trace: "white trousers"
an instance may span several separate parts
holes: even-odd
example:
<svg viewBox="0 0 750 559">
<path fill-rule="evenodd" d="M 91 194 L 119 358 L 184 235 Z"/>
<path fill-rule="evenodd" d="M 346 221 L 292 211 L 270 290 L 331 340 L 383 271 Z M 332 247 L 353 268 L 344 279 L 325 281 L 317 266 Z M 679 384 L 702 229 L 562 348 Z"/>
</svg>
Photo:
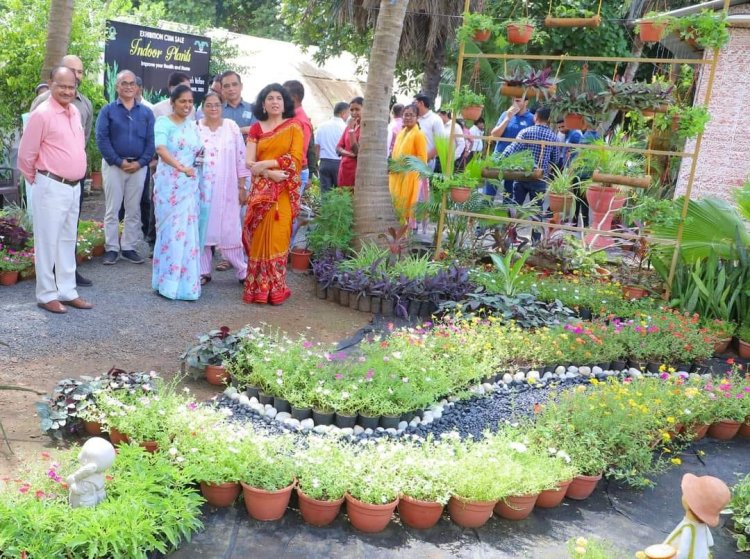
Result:
<svg viewBox="0 0 750 559">
<path fill-rule="evenodd" d="M 68 301 L 78 298 L 75 274 L 76 269 L 75 248 L 77 237 L 77 224 L 81 191 L 79 183 L 74 186 L 67 185 L 37 173 L 34 185 L 30 185 L 32 192 L 32 205 L 36 282 L 36 297 L 38 302 L 45 303 L 55 300 Z"/>
<path fill-rule="evenodd" d="M 104 221 L 105 247 L 106 251 L 134 250 L 142 235 L 141 226 L 140 203 L 146 175 L 146 168 L 142 167 L 136 173 L 127 173 L 118 167 L 109 165 L 103 160 L 102 170 L 105 199 L 105 212 Z M 125 212 L 124 219 L 124 229 L 121 239 L 119 235 L 119 212 L 124 203 Z"/>
</svg>

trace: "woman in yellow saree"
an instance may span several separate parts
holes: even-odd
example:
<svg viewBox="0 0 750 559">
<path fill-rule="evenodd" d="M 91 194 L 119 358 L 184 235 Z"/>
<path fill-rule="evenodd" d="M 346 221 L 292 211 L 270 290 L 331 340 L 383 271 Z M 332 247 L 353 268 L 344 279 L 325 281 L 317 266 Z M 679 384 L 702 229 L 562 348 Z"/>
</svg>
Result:
<svg viewBox="0 0 750 559">
<path fill-rule="evenodd" d="M 416 223 L 414 219 L 414 207 L 418 198 L 420 183 L 420 176 L 416 171 L 395 173 L 391 172 L 389 176 L 389 186 L 395 210 L 402 224 L 408 222 L 412 228 L 416 228 Z M 417 109 L 413 104 L 404 108 L 402 115 L 403 121 L 403 127 L 396 137 L 392 155 L 392 159 L 399 159 L 406 156 L 414 156 L 427 163 L 427 140 L 425 135 L 419 128 L 417 121 Z"/>
<path fill-rule="evenodd" d="M 302 130 L 298 122 L 294 120 L 294 105 L 287 91 L 279 84 L 274 83 L 265 87 L 259 94 L 253 110 L 258 121 L 251 126 L 248 133 L 246 163 L 252 174 L 252 189 L 249 195 L 247 211 L 243 226 L 243 244 L 248 256 L 247 276 L 244 283 L 243 302 L 248 303 L 270 304 L 280 305 L 292 294 L 286 283 L 286 267 L 293 220 L 299 212 L 300 177 L 303 143 Z"/>
</svg>

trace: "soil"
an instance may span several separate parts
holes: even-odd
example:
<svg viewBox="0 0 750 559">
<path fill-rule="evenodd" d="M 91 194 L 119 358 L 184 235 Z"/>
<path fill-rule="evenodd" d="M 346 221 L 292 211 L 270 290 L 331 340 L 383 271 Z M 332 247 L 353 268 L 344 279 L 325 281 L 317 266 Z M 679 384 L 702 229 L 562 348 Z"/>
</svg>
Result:
<svg viewBox="0 0 750 559">
<path fill-rule="evenodd" d="M 0 421 L 7 435 L 10 449 L 0 433 L 0 475 L 9 475 L 26 461 L 36 458 L 40 452 L 58 445 L 40 431 L 34 404 L 42 398 L 37 393 L 3 388 L 10 385 L 47 394 L 63 378 L 106 373 L 112 367 L 135 371 L 154 370 L 171 379 L 180 369 L 180 355 L 201 334 L 224 325 L 234 330 L 244 325 L 265 323 L 292 333 L 303 333 L 313 341 L 336 342 L 347 337 L 369 322 L 372 315 L 351 310 L 315 297 L 312 279 L 307 273 L 288 273 L 288 282 L 294 294 L 282 306 L 248 305 L 241 302 L 241 288 L 232 270 L 212 273 L 213 280 L 204 287 L 201 298 L 197 302 L 170 301 L 156 295 L 150 287 L 151 273 L 150 260 L 138 266 L 122 260 L 111 266 L 103 266 L 99 257 L 78 267 L 81 274 L 93 281 L 93 287 L 79 288 L 79 295 L 96 305 L 92 310 L 70 309 L 66 315 L 54 315 L 36 307 L 33 281 L 23 281 L 12 287 L 0 287 L 0 341 L 8 346 L 0 344 Z M 83 218 L 103 220 L 104 193 L 94 191 L 84 202 Z M 185 380 L 185 384 L 203 400 L 221 393 L 221 388 L 208 385 L 204 380 Z M 142 243 L 138 251 L 148 256 L 148 246 Z"/>
</svg>

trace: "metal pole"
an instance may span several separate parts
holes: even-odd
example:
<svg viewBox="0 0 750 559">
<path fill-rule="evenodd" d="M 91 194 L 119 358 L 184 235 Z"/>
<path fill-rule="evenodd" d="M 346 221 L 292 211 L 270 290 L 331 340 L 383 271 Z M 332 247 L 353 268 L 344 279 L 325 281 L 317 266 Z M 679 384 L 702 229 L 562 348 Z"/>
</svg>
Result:
<svg viewBox="0 0 750 559">
<path fill-rule="evenodd" d="M 445 215 L 447 203 L 447 193 L 444 191 L 441 196 L 440 212 L 438 222 L 436 234 L 436 245 L 435 256 L 437 259 L 441 252 L 442 246 L 442 237 L 445 221 Z M 458 65 L 456 75 L 454 94 L 458 94 L 460 90 L 462 78 L 464 57 L 465 57 L 465 42 L 461 41 L 459 46 L 458 61 Z M 455 139 L 454 129 L 456 117 L 455 108 L 452 112 L 451 124 L 451 128 L 449 136 L 449 146 L 448 169 L 443 169 L 442 173 L 450 175 L 453 169 L 453 150 L 452 146 Z M 465 0 L 464 9 L 463 13 L 468 13 L 470 9 L 470 0 Z"/>
<path fill-rule="evenodd" d="M 680 222 L 678 226 L 677 232 L 675 249 L 673 253 L 667 283 L 666 290 L 664 296 L 665 300 L 669 300 L 671 294 L 673 282 L 680 253 L 681 244 L 684 230 L 684 224 L 688 210 L 690 198 L 697 168 L 698 159 L 697 154 L 699 155 L 703 137 L 703 131 L 697 135 L 694 152 L 696 156 L 692 158 L 689 176 L 683 203 Z M 704 103 L 707 109 L 710 102 L 719 56 L 719 49 L 714 47 L 706 90 L 706 94 Z M 730 0 L 724 0 L 724 13 L 728 14 Z"/>
</svg>

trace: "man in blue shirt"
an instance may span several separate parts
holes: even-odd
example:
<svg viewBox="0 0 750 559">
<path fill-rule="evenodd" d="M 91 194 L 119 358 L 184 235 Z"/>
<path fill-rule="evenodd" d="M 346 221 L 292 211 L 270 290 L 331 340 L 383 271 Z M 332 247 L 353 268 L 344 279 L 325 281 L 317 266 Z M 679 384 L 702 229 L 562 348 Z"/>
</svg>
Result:
<svg viewBox="0 0 750 559">
<path fill-rule="evenodd" d="M 103 169 L 105 200 L 104 232 L 105 236 L 105 252 L 103 263 L 107 265 L 115 264 L 120 257 L 136 264 L 144 263 L 143 258 L 136 252 L 135 247 L 140 238 L 141 230 L 140 202 L 145 180 L 147 166 L 155 154 L 154 129 L 154 117 L 152 111 L 136 101 L 137 86 L 135 73 L 124 69 L 116 77 L 117 99 L 101 109 L 96 124 L 96 143 L 104 159 Z M 125 210 L 123 235 L 120 239 L 118 213 L 123 204 Z"/>
<path fill-rule="evenodd" d="M 491 131 L 490 135 L 501 139 L 497 141 L 494 150 L 496 154 L 502 153 L 505 148 L 512 143 L 512 139 L 517 137 L 520 132 L 525 129 L 531 127 L 534 123 L 534 115 L 528 111 L 528 100 L 521 98 L 514 98 L 513 103 L 509 109 L 501 114 L 495 126 Z M 505 197 L 512 200 L 513 194 L 513 180 L 504 180 Z M 485 194 L 495 197 L 496 192 L 496 188 L 488 183 L 485 187 Z"/>
<path fill-rule="evenodd" d="M 570 144 L 580 144 L 583 136 L 582 131 L 575 129 L 567 129 L 564 124 L 564 120 L 559 120 L 557 126 L 557 131 L 563 135 L 560 141 Z M 556 164 L 561 169 L 569 167 L 575 157 L 577 152 L 575 149 L 567 147 L 559 148 L 559 159 Z"/>
<path fill-rule="evenodd" d="M 227 118 L 234 121 L 240 128 L 241 132 L 246 139 L 250 126 L 257 120 L 253 115 L 253 104 L 245 101 L 242 98 L 243 85 L 240 76 L 236 72 L 229 70 L 221 75 L 222 97 L 224 101 L 222 112 L 223 118 Z"/>
<path fill-rule="evenodd" d="M 559 151 L 557 147 L 553 146 L 515 142 L 504 149 L 500 157 L 503 158 L 525 149 L 532 153 L 535 163 L 535 169 L 541 169 L 543 173 L 543 180 L 513 181 L 513 199 L 516 204 L 523 205 L 527 196 L 541 208 L 543 199 L 547 186 L 546 179 L 549 175 L 551 164 L 559 160 Z M 539 107 L 534 116 L 534 125 L 521 131 L 516 138 L 520 140 L 527 140 L 553 142 L 559 141 L 556 135 L 549 127 L 550 109 L 546 107 Z M 532 234 L 532 239 L 538 239 L 541 235 L 535 230 Z"/>
</svg>

